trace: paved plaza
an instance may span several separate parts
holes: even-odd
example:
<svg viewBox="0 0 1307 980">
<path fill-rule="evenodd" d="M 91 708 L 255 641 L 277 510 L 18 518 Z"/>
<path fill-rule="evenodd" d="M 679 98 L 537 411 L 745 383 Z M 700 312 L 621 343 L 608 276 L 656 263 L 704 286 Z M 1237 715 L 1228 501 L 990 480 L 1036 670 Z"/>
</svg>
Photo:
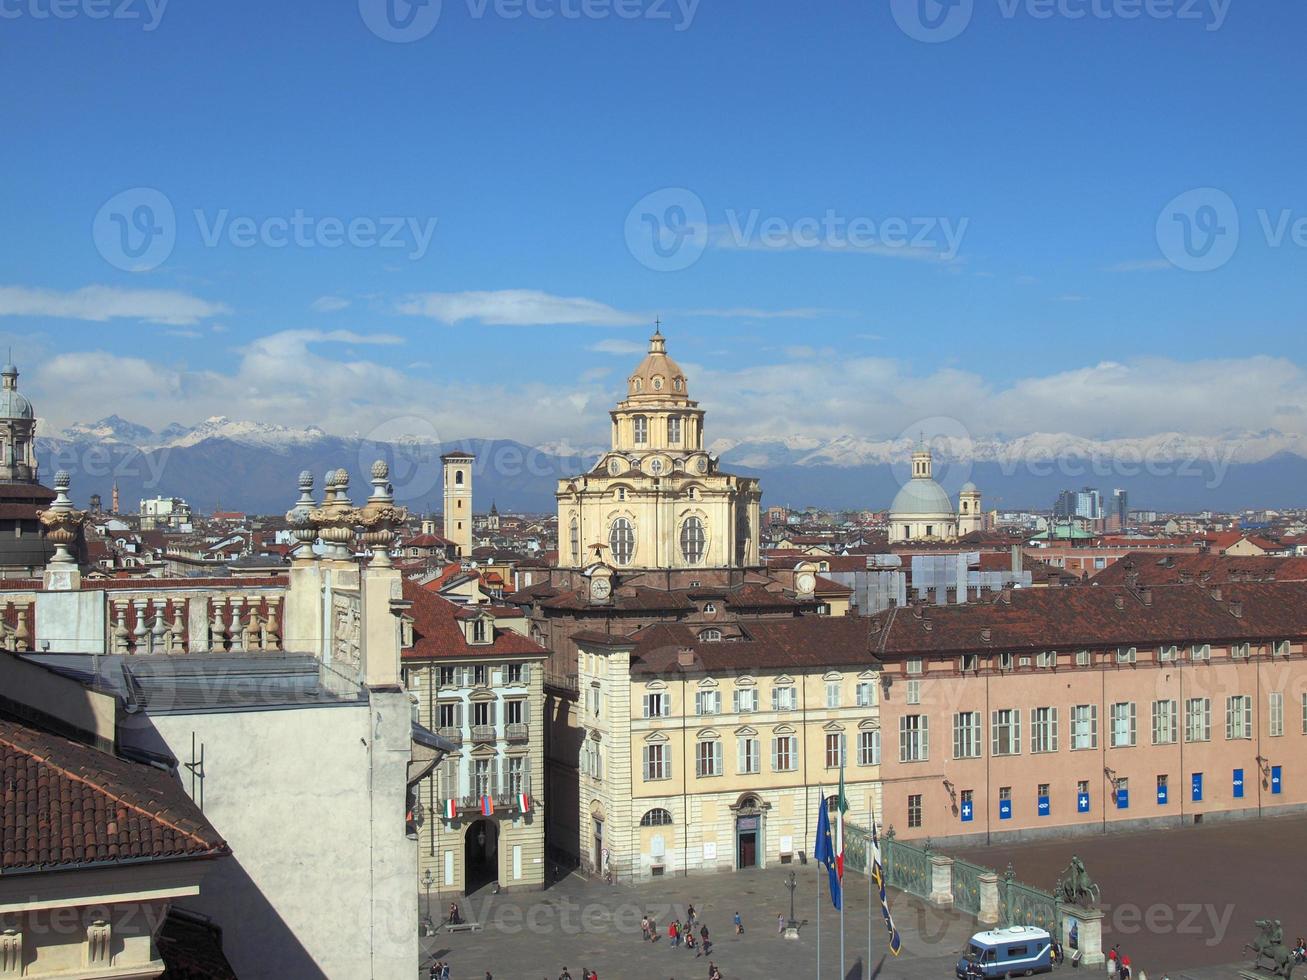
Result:
<svg viewBox="0 0 1307 980">
<path fill-rule="evenodd" d="M 818 867 L 808 864 L 759 871 L 654 880 L 635 885 L 608 885 L 571 875 L 542 892 L 494 896 L 486 892 L 459 900 L 465 917 L 483 924 L 482 932 L 438 935 L 423 942 L 426 959 L 447 959 L 457 980 L 483 980 L 488 969 L 496 980 L 555 980 L 565 965 L 578 980 L 584 967 L 595 969 L 602 980 L 703 980 L 711 958 L 729 980 L 816 977 Z M 1230 965 L 1245 962 L 1241 944 L 1252 938 L 1255 917 L 1281 917 L 1288 941 L 1307 930 L 1307 906 L 1303 906 L 1307 816 L 1130 834 L 1088 837 L 968 850 L 968 859 L 1002 870 L 1011 860 L 1022 881 L 1049 888 L 1074 853 L 1080 855 L 1104 891 L 1105 943 L 1119 942 L 1152 980 L 1229 980 L 1236 975 Z M 888 955 L 877 903 L 873 903 L 869 955 L 867 879 L 851 874 L 845 914 L 846 980 L 919 980 L 952 978 L 958 950 L 977 927 L 969 915 L 935 910 L 915 897 L 893 892 L 890 903 L 905 946 L 899 959 Z M 664 927 L 674 917 L 684 919 L 686 904 L 692 904 L 714 938 L 713 954 L 707 958 L 669 946 Z M 839 979 L 839 919 L 823 892 L 821 911 L 821 979 Z M 789 894 L 785 886 L 790 870 L 797 872 L 796 916 L 802 923 L 800 940 L 786 940 L 777 935 L 776 914 L 789 912 Z M 654 945 L 641 940 L 641 915 L 652 914 L 662 926 Z M 732 916 L 739 910 L 747 928 L 743 937 L 733 935 Z M 450 899 L 432 896 L 433 911 L 439 918 Z"/>
<path fill-rule="evenodd" d="M 993 846 L 946 852 L 1002 871 L 1010 861 L 1020 881 L 1050 890 L 1072 855 L 1079 855 L 1102 892 L 1105 947 L 1117 942 L 1152 979 L 1166 972 L 1175 980 L 1185 971 L 1195 978 L 1235 975 L 1203 968 L 1246 961 L 1242 946 L 1256 935 L 1254 920 L 1266 917 L 1282 919 L 1286 944 L 1307 930 L 1307 815 L 1212 824 L 1130 834 L 1099 835 L 1035 843 Z"/>
<path fill-rule="evenodd" d="M 817 866 L 813 864 L 756 871 L 648 881 L 637 886 L 611 885 L 570 877 L 540 893 L 492 896 L 479 895 L 460 900 L 465 917 L 486 924 L 480 933 L 439 934 L 423 943 L 429 958 L 447 959 L 457 980 L 482 980 L 488 969 L 496 980 L 555 980 L 565 965 L 578 980 L 583 966 L 596 970 L 601 980 L 703 980 L 712 960 L 727 980 L 816 977 L 817 933 Z M 847 980 L 952 978 L 958 950 L 975 929 L 971 917 L 932 909 L 909 895 L 894 895 L 890 903 L 905 946 L 897 960 L 887 953 L 878 900 L 872 907 L 872 950 L 868 958 L 868 903 L 865 877 L 851 876 L 845 911 Z M 714 940 L 711 958 L 670 946 L 664 931 L 672 917 L 684 918 L 686 905 L 692 903 Z M 839 978 L 839 914 L 833 910 L 823 888 L 821 915 L 821 977 Z M 790 870 L 797 872 L 796 917 L 803 923 L 799 941 L 779 937 L 776 916 L 789 911 L 789 893 L 785 885 Z M 640 918 L 651 912 L 663 928 L 656 944 L 641 940 Z M 733 935 L 732 917 L 739 910 L 746 928 L 743 937 Z"/>
</svg>

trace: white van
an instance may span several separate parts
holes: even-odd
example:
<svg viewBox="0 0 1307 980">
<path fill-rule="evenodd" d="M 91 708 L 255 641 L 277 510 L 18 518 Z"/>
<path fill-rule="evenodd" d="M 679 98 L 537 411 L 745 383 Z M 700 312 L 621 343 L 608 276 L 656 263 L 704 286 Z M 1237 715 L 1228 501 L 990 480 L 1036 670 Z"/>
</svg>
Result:
<svg viewBox="0 0 1307 980">
<path fill-rule="evenodd" d="M 981 932 L 972 937 L 957 964 L 956 975 L 959 980 L 966 980 L 968 963 L 976 963 L 986 980 L 1048 972 L 1052 970 L 1052 942 L 1050 934 L 1045 930 L 1028 926 L 1014 926 Z"/>
</svg>

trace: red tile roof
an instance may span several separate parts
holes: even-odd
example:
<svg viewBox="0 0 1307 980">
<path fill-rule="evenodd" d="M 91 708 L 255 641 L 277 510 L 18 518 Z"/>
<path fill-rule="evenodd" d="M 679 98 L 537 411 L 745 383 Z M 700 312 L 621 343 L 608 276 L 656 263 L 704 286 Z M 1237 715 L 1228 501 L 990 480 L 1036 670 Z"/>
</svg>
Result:
<svg viewBox="0 0 1307 980">
<path fill-rule="evenodd" d="M 88 864 L 109 864 L 126 861 L 216 857 L 228 853 L 227 845 L 170 774 L 16 722 L 0 719 L 0 769 L 4 773 L 0 796 L 3 808 L 3 850 L 0 856 L 0 873 L 21 870 L 55 870 Z"/>
<path fill-rule="evenodd" d="M 407 612 L 414 622 L 414 644 L 402 651 L 402 660 L 428 660 L 452 657 L 486 657 L 500 655 L 532 655 L 547 656 L 549 651 L 532 640 L 514 631 L 492 627 L 493 642 L 484 644 L 469 644 L 459 620 L 465 616 L 471 617 L 482 611 L 493 614 L 488 606 L 460 606 L 410 581 L 403 582 L 403 597 L 413 603 Z"/>
<path fill-rule="evenodd" d="M 1150 553 L 1132 552 L 1094 575 L 1091 582 L 1103 585 L 1155 585 L 1192 583 L 1213 585 L 1242 581 L 1307 581 L 1307 557 L 1235 556 L 1210 553 L 1190 553 L 1161 556 Z"/>
</svg>

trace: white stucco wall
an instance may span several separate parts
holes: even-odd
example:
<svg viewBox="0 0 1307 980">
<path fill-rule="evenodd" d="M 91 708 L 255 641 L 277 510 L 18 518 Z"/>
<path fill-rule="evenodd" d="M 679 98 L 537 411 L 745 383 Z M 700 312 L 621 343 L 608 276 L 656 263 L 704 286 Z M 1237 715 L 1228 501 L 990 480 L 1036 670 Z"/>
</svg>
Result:
<svg viewBox="0 0 1307 980">
<path fill-rule="evenodd" d="M 223 926 L 226 953 L 241 978 L 385 978 L 412 975 L 417 959 L 416 844 L 405 836 L 404 797 L 406 766 L 411 750 L 410 708 L 406 694 L 373 694 L 371 703 L 338 707 L 159 715 L 146 720 L 183 764 L 192 760 L 192 736 L 204 752 L 203 811 L 232 848 L 232 857 L 214 869 L 193 905 Z M 193 789 L 185 767 L 178 768 L 188 793 Z"/>
</svg>

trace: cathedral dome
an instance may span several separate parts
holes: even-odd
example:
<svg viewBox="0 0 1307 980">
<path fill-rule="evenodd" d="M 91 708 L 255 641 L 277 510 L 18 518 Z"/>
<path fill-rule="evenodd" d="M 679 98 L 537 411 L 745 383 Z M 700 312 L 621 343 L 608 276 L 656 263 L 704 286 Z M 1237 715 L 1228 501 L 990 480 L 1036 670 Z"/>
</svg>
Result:
<svg viewBox="0 0 1307 980">
<path fill-rule="evenodd" d="M 17 385 L 18 371 L 12 363 L 7 363 L 0 371 L 0 376 L 3 380 L 3 385 L 0 389 L 0 418 L 7 419 L 31 420 L 35 417 L 31 402 L 17 391 Z"/>
<path fill-rule="evenodd" d="M 942 487 L 932 479 L 914 478 L 903 485 L 895 497 L 890 508 L 891 518 L 901 515 L 951 515 L 954 508 L 949 497 Z"/>
<path fill-rule="evenodd" d="M 665 338 L 657 328 L 650 340 L 649 351 L 628 380 L 628 393 L 629 397 L 646 396 L 683 398 L 687 396 L 687 386 L 684 373 L 680 366 L 666 354 Z"/>
</svg>

